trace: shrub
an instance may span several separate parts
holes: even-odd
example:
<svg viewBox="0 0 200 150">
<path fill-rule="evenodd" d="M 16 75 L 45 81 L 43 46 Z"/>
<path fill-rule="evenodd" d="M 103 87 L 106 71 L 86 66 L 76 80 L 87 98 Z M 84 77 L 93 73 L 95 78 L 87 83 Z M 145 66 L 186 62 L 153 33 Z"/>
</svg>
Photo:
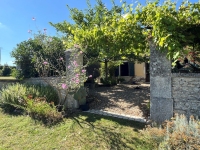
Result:
<svg viewBox="0 0 200 150">
<path fill-rule="evenodd" d="M 170 149 L 177 150 L 183 149 L 190 150 L 190 149 L 193 150 L 200 149 L 200 127 L 199 120 L 195 120 L 193 116 L 190 117 L 189 122 L 187 119 L 184 115 L 176 115 L 176 117 L 175 119 L 171 121 L 167 121 L 163 126 L 162 128 L 150 127 L 149 127 L 142 133 L 149 139 L 147 140 L 151 140 L 160 148 L 158 149 L 168 150 L 172 150 Z"/>
<path fill-rule="evenodd" d="M 58 95 L 56 91 L 53 87 L 49 85 L 45 85 L 45 86 L 41 84 L 32 85 L 28 84 L 24 85 L 28 88 L 27 91 L 28 89 L 27 93 L 34 98 L 43 97 L 45 97 L 47 102 L 49 103 L 53 102 L 55 104 L 53 105 L 58 105 L 59 103 L 59 99 Z"/>
<path fill-rule="evenodd" d="M 121 77 L 118 77 L 117 80 L 118 84 L 120 82 L 121 83 L 125 81 L 125 79 Z"/>
<path fill-rule="evenodd" d="M 41 121 L 45 124 L 48 125 L 52 125 L 57 123 L 63 120 L 63 118 L 62 113 L 57 111 L 56 106 L 52 103 L 47 103 L 45 98 L 41 97 L 42 98 L 32 99 L 26 98 L 27 105 L 27 109 L 26 109 L 31 117 L 37 120 Z"/>
<path fill-rule="evenodd" d="M 22 84 L 16 83 L 18 84 L 12 84 L 7 86 L 2 89 L 1 94 L 1 98 L 0 102 L 4 104 L 8 104 L 12 105 L 16 107 L 24 107 L 25 105 L 25 99 L 27 96 L 31 96 L 34 99 L 38 97 L 45 97 L 48 103 L 52 102 L 56 105 L 58 104 L 59 100 L 57 92 L 55 91 L 53 87 L 49 86 L 45 86 L 40 84 L 36 85 Z"/>
<path fill-rule="evenodd" d="M 120 63 L 121 62 L 115 61 L 113 62 L 108 62 L 108 69 L 107 67 L 108 71 L 107 69 L 108 75 L 110 77 L 114 77 L 115 76 L 115 72 L 118 67 L 119 67 Z M 105 63 L 101 63 L 100 65 L 101 65 L 99 70 L 100 72 L 100 76 L 101 78 L 105 78 L 106 74 L 104 73 L 106 72 L 105 67 Z"/>
<path fill-rule="evenodd" d="M 13 109 L 20 108 L 28 112 L 31 117 L 35 119 L 40 120 L 44 123 L 48 125 L 51 125 L 61 121 L 62 119 L 62 113 L 57 111 L 56 106 L 58 103 L 58 96 L 56 92 L 53 87 L 49 86 L 40 85 L 36 85 L 20 84 L 19 83 L 15 84 L 9 85 L 3 88 L 1 92 L 1 97 L 2 95 L 0 102 L 1 106 L 5 109 L 3 110 L 11 112 L 15 110 Z M 12 110 L 7 110 L 11 108 Z"/>
<path fill-rule="evenodd" d="M 102 81 L 100 82 L 107 86 L 116 85 L 117 83 L 115 78 L 109 77 L 106 79 L 107 78 L 103 78 L 99 79 Z"/>
<path fill-rule="evenodd" d="M 100 75 L 100 69 L 99 71 L 100 67 L 100 64 L 96 62 L 97 63 L 88 64 L 90 65 L 86 67 L 87 73 L 88 75 L 92 75 L 92 78 L 88 78 L 86 82 L 90 83 L 95 81 L 97 77 L 98 78 Z"/>
<path fill-rule="evenodd" d="M 17 79 L 18 79 L 22 80 L 24 77 L 21 70 L 17 70 L 16 68 L 13 68 L 11 72 L 11 76 Z"/>
<path fill-rule="evenodd" d="M 13 105 L 11 106 L 23 108 L 25 107 L 25 102 L 24 97 L 26 96 L 27 92 L 27 87 L 25 85 L 21 84 L 20 84 L 16 83 L 18 84 L 13 84 L 7 85 L 7 86 L 2 88 L 1 93 L 1 98 L 0 103 L 3 105 Z"/>
<path fill-rule="evenodd" d="M 9 76 L 11 73 L 11 68 L 9 66 L 5 65 L 4 66 L 2 70 L 2 76 Z"/>
</svg>

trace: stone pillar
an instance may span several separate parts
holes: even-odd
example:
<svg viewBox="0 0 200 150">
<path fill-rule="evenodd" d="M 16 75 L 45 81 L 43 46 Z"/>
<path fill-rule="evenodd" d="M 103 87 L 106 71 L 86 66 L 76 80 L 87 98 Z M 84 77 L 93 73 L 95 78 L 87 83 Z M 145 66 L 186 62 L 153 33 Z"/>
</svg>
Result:
<svg viewBox="0 0 200 150">
<path fill-rule="evenodd" d="M 68 66 L 71 54 L 73 53 L 71 52 L 75 49 L 69 49 L 65 51 L 66 63 L 67 67 Z M 82 66 L 83 64 L 83 54 L 79 54 L 76 60 L 74 60 L 78 63 L 77 64 Z M 78 53 L 78 52 L 77 51 L 77 53 Z"/>
<path fill-rule="evenodd" d="M 173 115 L 173 101 L 171 91 L 171 63 L 166 57 L 166 52 L 162 52 L 156 49 L 156 48 L 155 44 L 151 41 L 150 42 L 150 90 L 150 117 L 151 119 L 159 124 L 165 121 L 165 120 L 169 120 Z"/>
<path fill-rule="evenodd" d="M 65 52 L 66 62 L 66 66 L 70 65 L 69 64 L 71 53 L 71 49 L 70 49 L 66 51 Z"/>
</svg>

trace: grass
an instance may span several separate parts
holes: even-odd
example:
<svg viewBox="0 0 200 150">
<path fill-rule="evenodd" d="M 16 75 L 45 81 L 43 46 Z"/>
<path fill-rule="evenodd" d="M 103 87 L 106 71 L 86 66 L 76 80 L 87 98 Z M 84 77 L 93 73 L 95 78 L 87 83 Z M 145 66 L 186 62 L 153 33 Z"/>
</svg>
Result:
<svg viewBox="0 0 200 150">
<path fill-rule="evenodd" d="M 66 150 L 64 149 L 73 150 L 97 150 L 95 149 L 104 150 L 117 149 L 124 150 L 122 149 L 133 150 L 148 150 L 154 149 L 150 143 L 150 142 L 144 140 L 142 136 L 139 132 L 139 130 L 143 129 L 145 125 L 137 122 L 120 119 L 109 117 L 104 117 L 97 115 L 86 113 L 78 113 L 69 118 L 65 118 L 64 122 L 51 127 L 44 126 L 44 125 L 31 119 L 30 117 L 22 115 L 15 116 L 13 115 L 5 114 L 0 110 L 0 149 L 5 150 L 13 149 L 17 150 L 26 149 L 42 150 L 40 149 L 49 150 Z"/>
<path fill-rule="evenodd" d="M 11 76 L 0 76 L 0 80 L 15 80 L 17 79 Z"/>
</svg>

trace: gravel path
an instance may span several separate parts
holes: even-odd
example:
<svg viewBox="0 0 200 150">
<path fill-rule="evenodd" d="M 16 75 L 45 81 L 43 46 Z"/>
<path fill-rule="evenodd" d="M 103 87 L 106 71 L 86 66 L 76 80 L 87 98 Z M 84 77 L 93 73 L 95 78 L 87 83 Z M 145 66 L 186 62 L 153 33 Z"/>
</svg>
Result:
<svg viewBox="0 0 200 150">
<path fill-rule="evenodd" d="M 90 89 L 89 92 L 89 98 L 94 100 L 90 102 L 90 109 L 101 110 L 115 113 L 141 117 L 146 118 L 149 116 L 149 110 L 147 107 L 150 97 L 150 88 L 149 84 L 134 85 L 124 84 L 114 86 L 110 87 L 98 87 L 94 89 Z"/>
</svg>

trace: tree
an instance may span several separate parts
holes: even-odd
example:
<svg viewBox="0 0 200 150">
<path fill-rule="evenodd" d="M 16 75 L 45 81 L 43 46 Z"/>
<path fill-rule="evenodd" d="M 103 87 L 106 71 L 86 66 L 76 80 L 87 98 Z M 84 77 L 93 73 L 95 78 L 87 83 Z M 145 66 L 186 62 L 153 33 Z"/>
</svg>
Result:
<svg viewBox="0 0 200 150">
<path fill-rule="evenodd" d="M 1 72 L 2 76 L 9 76 L 11 73 L 11 68 L 6 64 L 5 64 L 2 69 Z"/>
<path fill-rule="evenodd" d="M 146 6 L 137 5 L 134 15 L 135 20 L 135 24 L 139 23 L 144 28 L 143 32 L 147 39 L 152 40 L 158 48 L 162 51 L 167 51 L 167 55 L 169 59 L 176 61 L 179 57 L 181 53 L 184 53 L 185 48 L 189 46 L 199 50 L 200 38 L 200 33 L 199 35 L 200 27 L 200 2 L 192 3 L 187 1 L 183 1 L 179 7 L 178 7 L 176 2 L 173 2 L 169 0 L 165 0 L 161 5 L 159 1 L 152 2 L 148 2 Z"/>
<path fill-rule="evenodd" d="M 33 54 L 35 50 L 39 51 L 39 50 L 43 49 L 32 40 L 27 40 L 29 41 L 24 41 L 16 45 L 18 46 L 11 52 L 11 57 L 14 57 L 16 65 L 20 67 L 22 74 L 25 78 L 34 77 L 32 76 L 37 76 L 36 70 L 34 68 L 34 63 L 32 63 L 32 59 L 34 54 Z"/>
<path fill-rule="evenodd" d="M 200 27 L 200 2 L 194 3 L 186 1 L 182 2 L 178 9 L 177 3 L 167 0 L 162 3 L 158 1 L 151 2 L 147 2 L 145 6 L 142 6 L 139 2 L 134 11 L 132 5 L 126 5 L 126 2 L 122 2 L 122 6 L 116 6 L 112 0 L 113 5 L 111 9 L 106 8 L 102 1 L 97 0 L 97 4 L 92 8 L 90 5 L 86 11 L 82 11 L 75 8 L 70 10 L 72 20 L 76 23 L 72 24 L 65 21 L 57 24 L 51 24 L 58 30 L 66 33 L 66 40 L 67 38 L 66 46 L 69 47 L 73 44 L 77 44 L 86 49 L 85 50 L 86 54 L 95 59 L 101 61 L 105 60 L 105 64 L 109 61 L 131 58 L 142 60 L 148 54 L 149 46 L 148 47 L 149 42 L 153 42 L 157 46 L 160 51 L 166 51 L 169 59 L 175 61 L 179 58 L 181 54 L 185 54 L 188 50 L 187 47 L 196 51 L 200 51 L 200 33 L 199 35 Z"/>
<path fill-rule="evenodd" d="M 16 64 L 20 66 L 22 73 L 22 75 L 26 78 L 32 77 L 36 77 L 39 75 L 35 68 L 35 64 L 36 60 L 39 56 L 41 56 L 46 59 L 56 60 L 54 59 L 59 58 L 60 58 L 62 54 L 63 59 L 64 51 L 65 51 L 64 46 L 62 42 L 59 38 L 55 37 L 50 37 L 44 34 L 39 34 L 34 36 L 34 39 L 29 39 L 31 40 L 24 41 L 16 45 L 18 46 L 11 52 L 11 56 L 15 58 Z M 53 62 L 56 63 L 56 61 Z"/>
<path fill-rule="evenodd" d="M 137 60 L 144 61 L 146 50 L 148 50 L 146 46 L 145 39 L 142 33 L 142 30 L 138 30 L 138 28 L 141 28 L 140 25 L 133 24 L 132 9 L 132 5 L 128 5 L 124 2 L 122 6 L 116 6 L 113 0 L 111 9 L 106 8 L 105 4 L 100 0 L 96 0 L 97 4 L 92 8 L 88 1 L 88 7 L 85 11 L 79 10 L 75 8 L 69 8 L 71 15 L 71 19 L 76 23 L 72 24 L 65 21 L 64 22 L 55 24 L 51 23 L 56 29 L 66 34 L 66 46 L 70 47 L 77 44 L 83 49 L 85 53 L 89 60 L 102 61 L 105 63 L 106 77 L 107 79 L 108 71 L 108 62 L 111 61 L 122 62 L 122 60 L 127 59 Z M 143 52 L 139 53 L 138 51 Z"/>
</svg>

